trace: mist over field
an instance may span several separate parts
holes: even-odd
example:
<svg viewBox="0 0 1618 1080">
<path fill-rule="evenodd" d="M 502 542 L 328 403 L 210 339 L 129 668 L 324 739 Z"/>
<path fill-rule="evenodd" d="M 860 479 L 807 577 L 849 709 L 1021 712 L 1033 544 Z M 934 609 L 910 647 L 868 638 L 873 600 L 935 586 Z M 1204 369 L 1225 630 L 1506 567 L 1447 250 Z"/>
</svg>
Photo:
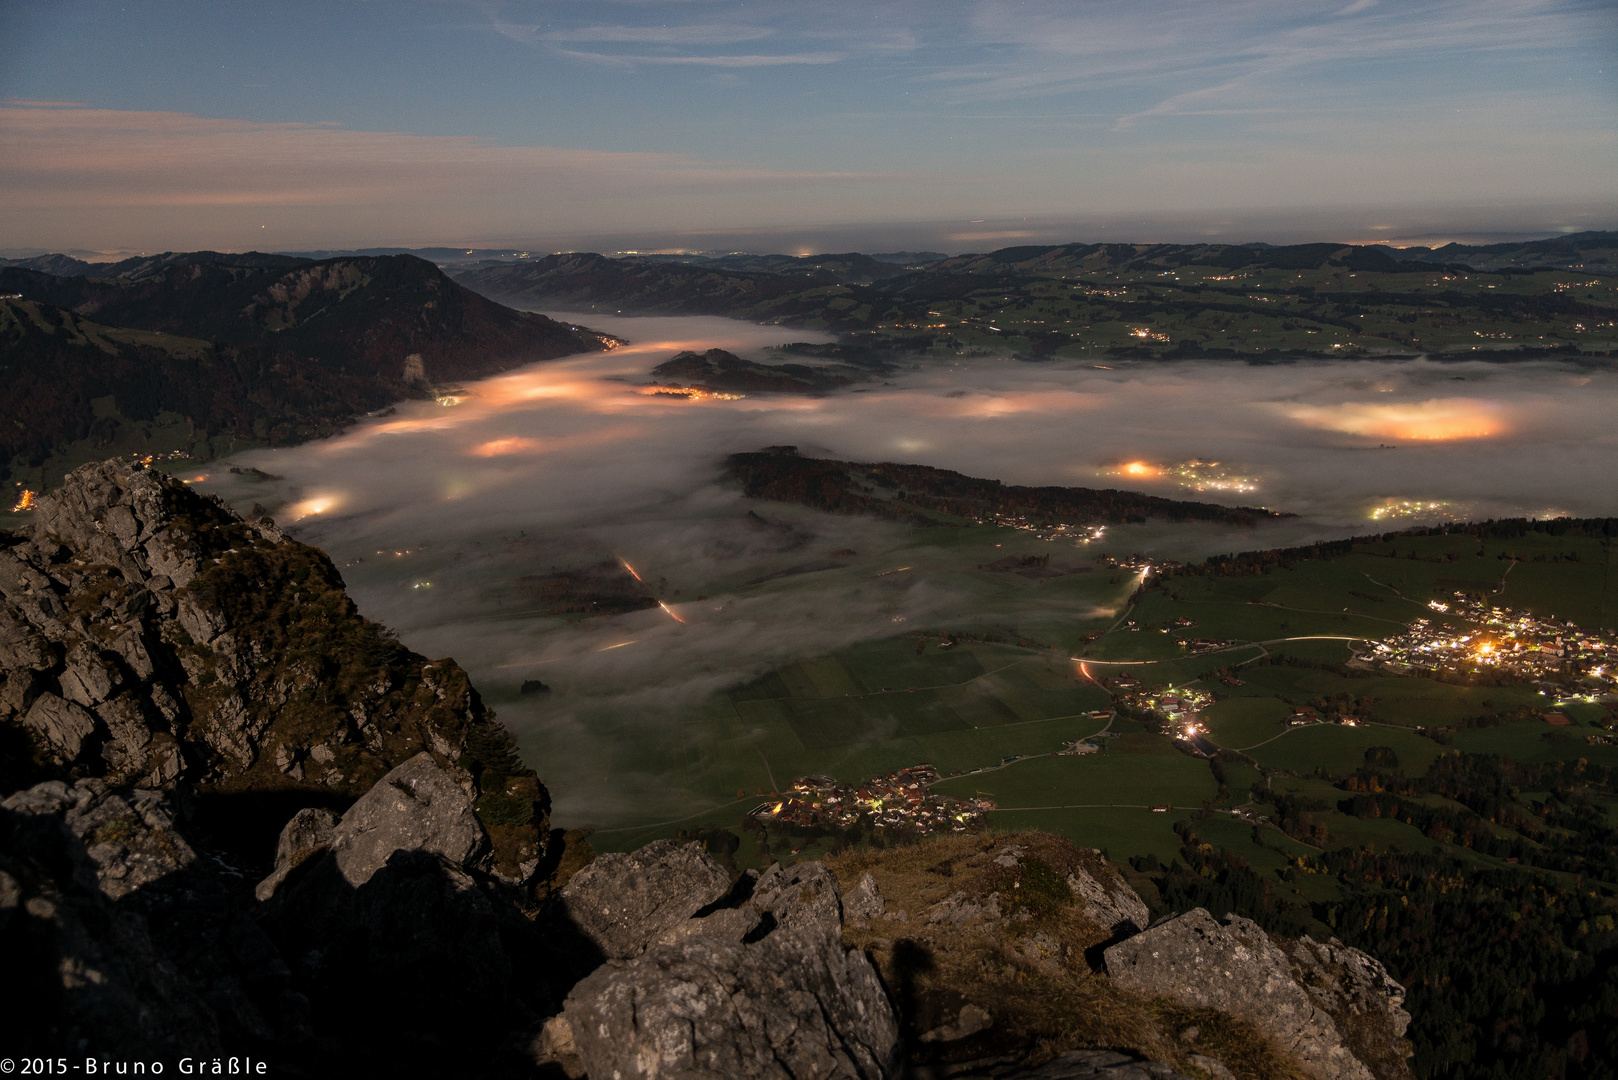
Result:
<svg viewBox="0 0 1618 1080">
<path fill-rule="evenodd" d="M 1014 483 L 1128 487 L 1173 497 L 1277 508 L 1300 516 L 1256 529 L 1165 524 L 1113 528 L 1088 549 L 1011 534 L 1006 551 L 1047 551 L 1057 563 L 1084 564 L 1099 550 L 1182 558 L 1395 528 L 1430 519 L 1618 513 L 1618 435 L 1612 427 L 1618 376 L 1551 363 L 1317 361 L 1259 367 L 1228 363 L 1027 363 L 1009 359 L 932 360 L 826 397 L 681 398 L 649 393 L 649 370 L 682 349 L 722 347 L 753 358 L 805 333 L 711 318 L 601 318 L 577 319 L 631 341 L 618 350 L 539 364 L 365 421 L 340 438 L 218 462 L 200 484 L 245 509 L 259 502 L 295 535 L 332 555 L 363 613 L 396 628 L 405 644 L 432 656 L 456 656 L 514 731 L 569 821 L 624 824 L 650 820 L 690 801 L 667 757 L 709 753 L 718 692 L 785 663 L 862 641 L 1004 621 L 1011 628 L 1108 618 L 1132 589 L 1092 574 L 1085 591 L 1004 606 L 971 584 L 982 551 L 955 551 L 943 529 L 917 536 L 908 527 L 746 500 L 721 477 L 725 454 L 788 443 L 811 455 L 921 463 Z M 667 606 L 579 620 L 544 613 L 522 578 L 607 563 L 627 563 Z M 1178 474 L 1191 459 L 1226 488 L 1196 493 Z M 543 679 L 551 694 L 519 696 L 522 680 Z M 257 467 L 279 479 L 254 481 L 226 466 Z"/>
</svg>

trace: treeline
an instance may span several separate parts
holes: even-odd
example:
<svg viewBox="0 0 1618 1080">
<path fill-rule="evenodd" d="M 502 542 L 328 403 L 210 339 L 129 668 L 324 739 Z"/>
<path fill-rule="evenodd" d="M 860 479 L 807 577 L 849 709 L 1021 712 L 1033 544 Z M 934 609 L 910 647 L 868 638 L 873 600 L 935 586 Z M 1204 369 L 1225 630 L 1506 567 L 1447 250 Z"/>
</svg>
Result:
<svg viewBox="0 0 1618 1080">
<path fill-rule="evenodd" d="M 1414 1072 L 1424 1080 L 1594 1080 L 1618 1074 L 1618 898 L 1618 833 L 1607 824 L 1604 804 L 1615 792 L 1615 769 L 1581 760 L 1526 764 L 1498 755 L 1445 754 L 1420 778 L 1405 777 L 1391 748 L 1373 747 L 1356 773 L 1340 782 L 1346 796 L 1335 808 L 1319 797 L 1287 794 L 1276 798 L 1276 825 L 1322 852 L 1294 860 L 1279 876 L 1284 882 L 1323 873 L 1335 882 L 1337 898 L 1301 905 L 1235 853 L 1202 841 L 1196 819 L 1180 822 L 1181 856 L 1165 868 L 1153 856 L 1134 861 L 1136 868 L 1152 877 L 1165 904 L 1174 912 L 1201 906 L 1220 916 L 1233 910 L 1282 935 L 1335 936 L 1380 958 L 1408 992 Z M 1431 839 L 1516 863 L 1483 867 L 1433 848 L 1431 852 L 1342 847 L 1330 851 L 1332 812 L 1367 818 L 1386 817 L 1412 824 Z"/>
<path fill-rule="evenodd" d="M 1411 779 L 1379 767 L 1363 767 L 1341 784 L 1352 795 L 1338 804 L 1338 811 L 1362 819 L 1388 818 L 1408 823 L 1436 842 L 1453 844 L 1487 855 L 1549 870 L 1618 882 L 1618 831 L 1607 824 L 1605 807 L 1593 795 L 1614 795 L 1614 769 L 1582 760 L 1522 765 L 1504 756 L 1450 753 L 1440 757 L 1423 777 Z M 1446 801 L 1434 804 L 1423 797 L 1438 795 Z M 1524 792 L 1543 793 L 1543 797 L 1529 799 Z"/>
<path fill-rule="evenodd" d="M 1557 537 L 1579 537 L 1609 539 L 1618 535 L 1618 518 L 1564 518 L 1549 519 L 1514 518 L 1416 528 L 1378 534 L 1369 534 L 1293 547 L 1256 550 L 1212 556 L 1202 562 L 1162 571 L 1159 577 L 1192 576 L 1256 576 L 1278 569 L 1290 569 L 1305 562 L 1344 557 L 1359 546 L 1375 543 L 1393 543 L 1400 539 L 1448 536 L 1470 536 L 1480 541 L 1518 539 L 1534 534 Z"/>
<path fill-rule="evenodd" d="M 728 474 L 740 481 L 746 496 L 795 503 L 834 513 L 861 513 L 918 523 L 941 524 L 936 515 L 973 519 L 1024 519 L 1035 525 L 1073 524 L 1092 521 L 1139 522 L 1151 517 L 1177 521 L 1199 520 L 1244 525 L 1281 516 L 1267 510 L 1175 500 L 1115 489 L 1014 486 L 929 467 L 891 463 L 866 464 L 804 457 L 788 446 L 733 455 L 727 460 Z"/>
</svg>

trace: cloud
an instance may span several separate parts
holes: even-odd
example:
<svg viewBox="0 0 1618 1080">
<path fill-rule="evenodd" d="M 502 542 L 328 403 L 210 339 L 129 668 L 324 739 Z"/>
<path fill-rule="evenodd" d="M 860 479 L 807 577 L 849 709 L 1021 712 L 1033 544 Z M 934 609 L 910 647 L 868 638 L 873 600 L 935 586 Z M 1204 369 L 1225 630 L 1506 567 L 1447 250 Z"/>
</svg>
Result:
<svg viewBox="0 0 1618 1080">
<path fill-rule="evenodd" d="M 748 68 L 789 65 L 822 65 L 836 63 L 844 59 L 844 54 L 824 52 L 792 54 L 720 55 L 704 56 L 667 56 L 628 54 L 610 54 L 563 50 L 564 55 L 598 62 L 631 65 L 635 64 L 712 66 L 726 68 Z"/>
<path fill-rule="evenodd" d="M 739 162 L 707 161 L 680 154 L 501 145 L 481 137 L 354 131 L 332 124 L 234 120 L 171 112 L 1 107 L 0 228 L 13 245 L 158 248 L 260 245 L 325 247 L 443 239 L 454 244 L 467 236 L 543 234 L 565 228 L 617 229 L 653 218 L 700 227 L 774 218 L 783 200 L 823 211 L 866 187 L 897 187 L 900 178 L 891 174 L 780 169 Z"/>
<path fill-rule="evenodd" d="M 1618 436 L 1603 434 L 1618 399 L 1618 373 L 1548 364 L 1307 362 L 1254 369 L 1242 364 L 1121 362 L 1111 371 L 1058 361 L 1032 365 L 995 357 L 910 370 L 863 391 L 816 398 L 765 395 L 718 403 L 641 395 L 650 369 L 683 348 L 723 347 L 749 357 L 797 332 L 712 319 L 614 319 L 554 313 L 628 338 L 625 349 L 540 364 L 468 386 L 464 404 L 400 403 L 398 416 L 365 422 L 337 439 L 243 456 L 283 480 L 251 484 L 216 468 L 214 487 L 246 507 L 260 501 L 335 558 L 363 613 L 396 628 L 411 648 L 461 661 L 544 775 L 568 820 L 612 825 L 663 819 L 646 811 L 709 796 L 679 790 L 680 762 L 737 752 L 755 760 L 750 720 L 710 696 L 787 662 L 914 630 L 1023 625 L 1040 614 L 1038 594 L 995 592 L 972 569 L 982 557 L 890 523 L 745 500 L 719 476 L 725 454 L 780 443 L 841 459 L 911 461 L 1016 483 L 1133 487 L 1169 496 L 1257 502 L 1306 515 L 1262 530 L 1156 524 L 1108 529 L 1105 550 L 1186 558 L 1390 527 L 1367 516 L 1388 502 L 1445 502 L 1454 516 L 1610 512 L 1607 478 L 1618 468 Z M 626 558 L 685 622 L 654 609 L 582 621 L 541 614 L 530 577 Z M 1167 463 L 1214 459 L 1258 484 L 1255 493 L 1192 495 L 1170 473 L 1119 478 L 1119 462 Z M 1070 620 L 1106 597 L 1055 593 L 1049 617 Z M 1088 549 L 1051 544 L 1053 563 L 1084 563 Z M 517 692 L 532 677 L 554 687 L 542 701 Z M 598 781 L 604 773 L 632 777 L 612 792 Z"/>
<path fill-rule="evenodd" d="M 1347 6 L 1321 0 L 1282 4 L 1271 0 L 1240 0 L 1218 4 L 1188 4 L 1164 0 L 1117 6 L 1014 4 L 1002 0 L 978 7 L 971 31 L 977 43 L 1000 51 L 997 59 L 944 65 L 931 79 L 956 85 L 956 97 L 1002 99 L 1070 93 L 1088 88 L 1174 90 L 1162 97 L 1251 88 L 1269 104 L 1298 109 L 1317 107 L 1319 90 L 1330 86 L 1340 105 L 1344 91 L 1357 95 L 1377 90 L 1377 83 L 1333 76 L 1355 62 L 1388 63 L 1418 61 L 1428 66 L 1452 59 L 1516 56 L 1535 61 L 1544 50 L 1565 48 L 1569 41 L 1612 38 L 1611 16 L 1594 5 L 1568 5 L 1542 0 L 1498 0 L 1485 4 L 1453 0 L 1375 8 L 1364 1 Z M 1167 115 L 1172 109 L 1156 109 L 1134 115 Z M 1300 83 L 1309 89 L 1302 97 L 1296 91 Z"/>
<path fill-rule="evenodd" d="M 550 42 L 604 42 L 671 45 L 702 44 L 707 45 L 737 43 L 767 38 L 776 32 L 773 28 L 730 24 L 696 24 L 673 26 L 591 26 L 533 33 L 534 40 Z"/>
<path fill-rule="evenodd" d="M 1297 405 L 1282 407 L 1284 414 L 1311 427 L 1364 436 L 1428 442 L 1493 438 L 1511 431 L 1502 403 L 1470 398 L 1445 398 L 1401 403 L 1346 403 L 1333 406 Z"/>
<path fill-rule="evenodd" d="M 85 102 L 61 100 L 45 100 L 18 98 L 8 98 L 3 101 L 2 105 L 23 108 L 41 109 L 62 108 L 85 108 L 89 106 Z"/>
</svg>

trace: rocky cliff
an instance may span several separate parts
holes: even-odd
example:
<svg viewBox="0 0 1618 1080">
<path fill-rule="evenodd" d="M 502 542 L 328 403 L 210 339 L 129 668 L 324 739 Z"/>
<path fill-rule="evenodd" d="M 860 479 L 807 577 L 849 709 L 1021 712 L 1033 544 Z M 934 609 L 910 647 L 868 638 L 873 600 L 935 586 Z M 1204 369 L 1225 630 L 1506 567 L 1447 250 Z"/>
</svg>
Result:
<svg viewBox="0 0 1618 1080">
<path fill-rule="evenodd" d="M 1238 917 L 1219 922 L 1199 910 L 1160 920 L 1103 857 L 1046 834 L 973 835 L 731 875 L 698 845 L 661 841 L 635 852 L 599 855 L 549 832 L 544 789 L 452 661 L 426 661 L 356 614 L 325 557 L 152 471 L 88 465 L 45 501 L 30 531 L 0 538 L 0 731 L 5 733 L 5 798 L 0 801 L 0 951 L 19 1002 L 4 1020 L 7 1053 L 175 1061 L 182 1056 L 249 1055 L 286 1074 L 649 1078 L 859 1078 L 1405 1080 L 1402 991 L 1373 958 L 1339 944 L 1275 939 Z"/>
<path fill-rule="evenodd" d="M 40 502 L 35 523 L 23 532 L 0 534 L 0 731 L 9 742 L 4 760 L 8 790 L 34 778 L 101 778 L 119 787 L 180 790 L 231 813 L 309 805 L 342 805 L 368 790 L 389 770 L 425 750 L 471 799 L 489 839 L 481 858 L 501 878 L 518 883 L 532 874 L 543 853 L 548 798 L 533 771 L 518 764 L 509 735 L 486 711 L 463 671 L 452 660 L 428 661 L 404 648 L 382 627 L 357 615 L 335 568 L 320 551 L 283 537 L 268 519 L 250 523 L 165 474 L 115 463 L 85 466 Z"/>
</svg>

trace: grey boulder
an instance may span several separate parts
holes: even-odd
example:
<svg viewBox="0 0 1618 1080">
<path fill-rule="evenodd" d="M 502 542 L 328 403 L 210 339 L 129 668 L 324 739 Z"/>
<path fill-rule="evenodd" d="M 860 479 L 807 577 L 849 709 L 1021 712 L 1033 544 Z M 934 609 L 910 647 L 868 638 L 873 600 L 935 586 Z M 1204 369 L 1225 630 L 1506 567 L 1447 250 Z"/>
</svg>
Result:
<svg viewBox="0 0 1618 1080">
<path fill-rule="evenodd" d="M 1085 914 L 1102 929 L 1112 934 L 1126 934 L 1145 929 L 1150 923 L 1150 910 L 1138 894 L 1109 868 L 1094 874 L 1080 866 L 1067 878 L 1067 884 L 1074 895 L 1085 900 Z"/>
<path fill-rule="evenodd" d="M 430 753 L 423 751 L 389 772 L 350 808 L 333 830 L 330 845 L 339 872 L 352 887 L 364 885 L 398 851 L 421 851 L 441 856 L 450 863 L 463 868 L 472 862 L 488 843 L 467 793 L 434 761 Z"/>
<path fill-rule="evenodd" d="M 50 749 L 52 755 L 60 763 L 72 762 L 80 753 L 84 743 L 96 730 L 95 718 L 80 705 L 48 692 L 39 696 L 23 718 L 23 724 L 36 733 Z"/>
<path fill-rule="evenodd" d="M 780 1080 L 833 1077 L 866 1080 L 894 1075 L 898 1067 L 898 1024 L 873 965 L 863 953 L 842 947 L 837 879 L 822 863 L 806 863 L 785 870 L 775 865 L 758 878 L 748 901 L 692 922 L 714 925 L 716 933 L 694 932 L 649 949 L 631 960 L 611 960 L 573 988 L 560 1015 L 547 1028 L 547 1041 L 578 1061 L 591 1077 L 684 1080 L 713 1077 Z M 750 921 L 754 928 L 737 941 L 734 930 Z M 743 913 L 740 919 L 715 918 L 728 909 Z"/>
<path fill-rule="evenodd" d="M 646 947 L 728 893 L 732 884 L 726 872 L 696 843 L 683 844 L 664 839 L 631 853 L 604 853 L 572 877 L 561 892 L 562 907 L 577 929 L 610 959 L 625 959 L 640 954 Z"/>
<path fill-rule="evenodd" d="M 1107 973 L 1123 988 L 1148 995 L 1169 998 L 1191 1006 L 1212 1008 L 1251 1022 L 1297 1060 L 1307 1073 L 1319 1080 L 1372 1080 L 1372 1072 L 1348 1050 L 1324 1002 L 1317 1003 L 1296 975 L 1293 961 L 1255 922 L 1232 914 L 1221 923 L 1199 908 L 1165 921 L 1106 950 L 1104 957 Z"/>
<path fill-rule="evenodd" d="M 312 858 L 328 850 L 334 840 L 339 819 L 332 811 L 321 808 L 306 808 L 298 812 L 283 829 L 278 840 L 274 869 L 255 887 L 255 897 L 262 902 L 268 900 L 292 872 Z"/>
</svg>

